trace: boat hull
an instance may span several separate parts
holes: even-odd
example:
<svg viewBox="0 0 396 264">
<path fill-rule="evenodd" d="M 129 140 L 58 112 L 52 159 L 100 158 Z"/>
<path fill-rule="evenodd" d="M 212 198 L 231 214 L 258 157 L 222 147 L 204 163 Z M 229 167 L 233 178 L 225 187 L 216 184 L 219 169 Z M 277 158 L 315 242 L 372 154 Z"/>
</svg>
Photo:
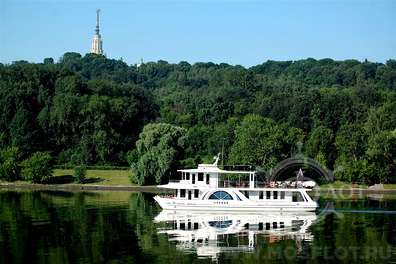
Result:
<svg viewBox="0 0 396 264">
<path fill-rule="evenodd" d="M 318 207 L 317 202 L 307 202 L 295 203 L 291 204 L 279 203 L 250 202 L 248 203 L 245 201 L 227 201 L 197 200 L 193 201 L 189 200 L 181 200 L 173 198 L 166 198 L 158 196 L 153 197 L 159 205 L 160 205 L 162 209 L 173 210 L 192 210 L 215 211 L 247 211 L 251 212 L 270 211 L 315 211 Z"/>
</svg>

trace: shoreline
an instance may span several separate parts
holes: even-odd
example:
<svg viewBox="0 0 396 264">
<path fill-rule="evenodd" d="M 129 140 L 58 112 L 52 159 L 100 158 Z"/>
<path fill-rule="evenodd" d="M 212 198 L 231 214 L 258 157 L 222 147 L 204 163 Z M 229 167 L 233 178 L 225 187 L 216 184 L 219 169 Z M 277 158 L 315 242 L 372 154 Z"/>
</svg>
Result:
<svg viewBox="0 0 396 264">
<path fill-rule="evenodd" d="M 0 190 L 21 190 L 44 191 L 64 191 L 77 192 L 82 191 L 80 192 L 87 191 L 119 191 L 142 192 L 148 192 L 152 193 L 165 192 L 167 190 L 159 188 L 155 186 L 139 186 L 117 185 L 95 185 L 89 184 L 91 185 L 77 184 L 41 184 L 25 183 L 21 184 L 15 183 L 8 183 L 2 182 L 0 185 Z"/>
<path fill-rule="evenodd" d="M 361 194 L 396 194 L 396 189 L 380 189 L 352 188 L 344 188 L 346 189 L 340 188 L 333 188 L 335 189 L 327 188 L 322 188 L 318 189 L 314 189 L 309 192 L 314 192 L 326 194 L 333 193 L 342 193 Z"/>
<path fill-rule="evenodd" d="M 136 186 L 124 185 L 109 185 L 77 184 L 44 184 L 22 183 L 18 183 L 0 182 L 0 190 L 23 190 L 64 191 L 76 192 L 81 191 L 123 191 L 140 192 L 163 193 L 170 191 L 153 185 L 149 186 L 142 186 L 134 185 Z M 319 193 L 335 193 L 346 192 L 356 194 L 396 194 L 396 189 L 374 189 L 352 188 L 321 188 L 319 189 L 314 189 L 310 192 Z"/>
</svg>

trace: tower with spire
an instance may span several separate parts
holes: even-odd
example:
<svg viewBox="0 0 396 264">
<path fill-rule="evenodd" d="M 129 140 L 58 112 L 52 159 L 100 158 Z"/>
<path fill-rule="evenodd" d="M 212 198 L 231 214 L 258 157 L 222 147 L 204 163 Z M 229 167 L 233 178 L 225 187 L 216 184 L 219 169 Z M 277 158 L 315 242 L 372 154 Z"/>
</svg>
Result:
<svg viewBox="0 0 396 264">
<path fill-rule="evenodd" d="M 95 34 L 92 40 L 91 51 L 91 53 L 102 55 L 103 55 L 102 41 L 99 29 L 99 17 L 100 9 L 99 9 L 96 11 L 97 15 L 97 21 L 96 25 Z"/>
</svg>

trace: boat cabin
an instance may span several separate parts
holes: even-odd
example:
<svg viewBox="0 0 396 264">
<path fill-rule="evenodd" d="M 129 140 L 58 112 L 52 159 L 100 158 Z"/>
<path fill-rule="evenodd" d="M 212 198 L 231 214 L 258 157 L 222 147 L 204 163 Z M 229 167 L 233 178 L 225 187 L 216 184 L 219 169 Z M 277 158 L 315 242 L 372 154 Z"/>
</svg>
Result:
<svg viewBox="0 0 396 264">
<path fill-rule="evenodd" d="M 217 167 L 217 164 L 199 164 L 197 169 L 187 169 L 177 170 L 181 175 L 181 180 L 177 182 L 181 184 L 186 184 L 193 185 L 197 187 L 219 188 L 236 187 L 243 187 L 256 188 L 255 180 L 256 182 L 255 172 L 253 171 L 223 170 Z M 241 178 L 245 178 L 248 177 L 249 181 L 243 180 L 241 182 Z"/>
</svg>

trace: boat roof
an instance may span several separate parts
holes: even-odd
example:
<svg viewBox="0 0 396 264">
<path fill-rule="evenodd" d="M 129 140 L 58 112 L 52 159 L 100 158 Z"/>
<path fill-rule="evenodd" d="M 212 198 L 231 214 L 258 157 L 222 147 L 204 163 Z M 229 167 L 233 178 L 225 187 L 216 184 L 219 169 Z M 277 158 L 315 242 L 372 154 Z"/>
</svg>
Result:
<svg viewBox="0 0 396 264">
<path fill-rule="evenodd" d="M 198 173 L 200 172 L 205 173 L 214 173 L 233 174 L 252 174 L 256 172 L 254 171 L 245 171 L 231 170 L 233 171 L 228 170 L 224 170 L 217 167 L 217 164 L 200 164 L 199 163 L 198 168 L 192 169 L 182 169 L 177 171 L 179 172 Z"/>
<path fill-rule="evenodd" d="M 236 187 L 218 188 L 208 187 L 200 185 L 185 183 L 172 183 L 174 182 L 166 184 L 157 186 L 158 188 L 173 189 L 199 189 L 204 191 L 211 190 L 226 190 L 224 191 L 231 190 L 253 191 L 265 191 L 269 190 L 274 191 L 310 191 L 313 189 L 301 188 L 286 188 L 268 187 L 258 188 L 240 187 Z"/>
</svg>

